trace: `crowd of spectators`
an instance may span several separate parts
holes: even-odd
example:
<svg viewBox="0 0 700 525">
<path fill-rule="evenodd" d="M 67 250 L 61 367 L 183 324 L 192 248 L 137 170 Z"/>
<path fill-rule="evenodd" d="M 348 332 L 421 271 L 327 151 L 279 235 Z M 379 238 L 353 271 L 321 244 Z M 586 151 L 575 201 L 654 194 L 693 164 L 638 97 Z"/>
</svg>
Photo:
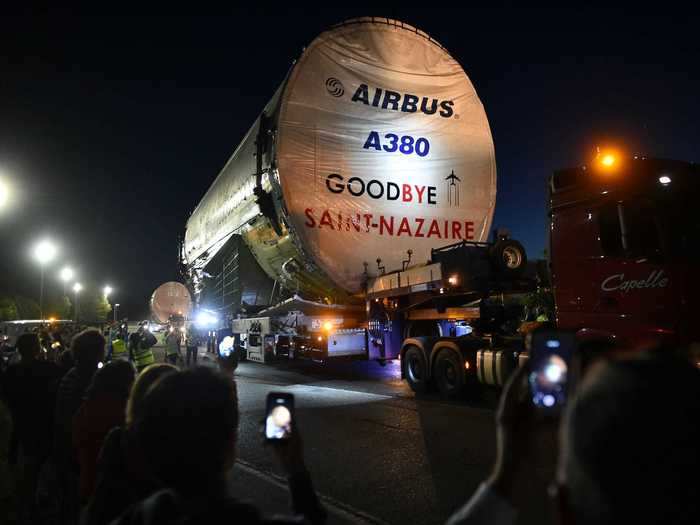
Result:
<svg viewBox="0 0 700 525">
<path fill-rule="evenodd" d="M 268 518 L 264 510 L 237 500 L 229 492 L 229 476 L 235 462 L 240 417 L 237 388 L 230 365 L 222 360 L 222 370 L 201 366 L 181 370 L 173 364 L 159 363 L 147 366 L 140 374 L 128 359 L 105 362 L 105 338 L 94 328 L 75 334 L 70 345 L 70 369 L 60 360 L 47 360 L 39 333 L 21 334 L 16 345 L 21 359 L 2 374 L 2 399 L 11 416 L 12 430 L 8 459 L 17 474 L 16 523 L 26 524 L 143 525 L 215 523 L 325 523 L 327 515 L 315 492 L 305 461 L 299 431 L 273 448 L 287 475 L 292 502 L 289 516 Z M 668 354 L 615 358 L 600 355 L 576 368 L 579 372 L 561 418 L 557 420 L 556 473 L 550 492 L 560 523 L 601 524 L 700 523 L 697 473 L 700 466 L 700 370 Z M 538 427 L 547 424 L 540 419 L 528 396 L 527 364 L 514 373 L 504 389 L 496 416 L 497 457 L 489 476 L 463 506 L 455 511 L 448 524 L 517 524 L 524 486 L 531 482 L 531 466 L 542 447 L 532 447 Z"/>
<path fill-rule="evenodd" d="M 46 352 L 41 331 L 22 334 L 15 345 L 21 359 L 2 373 L 2 401 L 12 419 L 8 461 L 16 475 L 16 500 L 3 502 L 17 509 L 15 515 L 6 512 L 2 519 L 21 524 L 98 525 L 113 523 L 205 523 L 218 519 L 264 524 L 268 519 L 254 507 L 233 500 L 227 493 L 227 475 L 234 463 L 239 416 L 236 386 L 226 362 L 220 370 L 200 366 L 182 371 L 172 364 L 158 363 L 145 367 L 139 374 L 130 360 L 116 359 L 105 363 L 105 338 L 97 329 L 86 329 L 75 335 L 69 345 L 71 367 L 65 369 L 66 358 Z M 303 460 L 299 437 L 275 448 L 289 476 L 293 505 L 289 518 L 275 516 L 273 523 L 325 522 L 325 512 L 318 502 Z"/>
</svg>

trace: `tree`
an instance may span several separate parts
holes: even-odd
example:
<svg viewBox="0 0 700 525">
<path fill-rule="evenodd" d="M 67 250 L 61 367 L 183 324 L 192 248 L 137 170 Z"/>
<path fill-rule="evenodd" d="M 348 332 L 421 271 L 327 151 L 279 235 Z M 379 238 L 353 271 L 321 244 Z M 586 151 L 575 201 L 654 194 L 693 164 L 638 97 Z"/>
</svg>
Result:
<svg viewBox="0 0 700 525">
<path fill-rule="evenodd" d="M 68 296 L 60 296 L 55 298 L 48 303 L 48 316 L 60 319 L 73 319 L 73 305 Z"/>
<path fill-rule="evenodd" d="M 0 297 L 0 321 L 5 321 L 14 320 L 18 319 L 18 312 L 17 307 L 15 301 L 12 297 Z"/>
<path fill-rule="evenodd" d="M 111 305 L 100 291 L 86 291 L 79 299 L 79 312 L 80 320 L 88 322 L 105 322 L 108 318 L 109 314 L 111 311 Z"/>
<path fill-rule="evenodd" d="M 40 319 L 40 308 L 37 301 L 21 296 L 15 296 L 14 301 L 16 306 L 18 319 Z"/>
<path fill-rule="evenodd" d="M 112 309 L 111 305 L 108 300 L 104 295 L 100 295 L 96 305 L 96 320 L 102 322 L 106 321 Z"/>
</svg>

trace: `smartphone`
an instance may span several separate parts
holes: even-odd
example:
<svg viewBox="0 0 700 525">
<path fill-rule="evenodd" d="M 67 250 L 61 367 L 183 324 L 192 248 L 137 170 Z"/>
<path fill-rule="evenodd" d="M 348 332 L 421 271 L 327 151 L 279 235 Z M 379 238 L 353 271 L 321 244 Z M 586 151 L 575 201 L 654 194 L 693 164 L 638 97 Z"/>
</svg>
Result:
<svg viewBox="0 0 700 525">
<path fill-rule="evenodd" d="M 220 357 L 225 358 L 229 357 L 233 351 L 235 342 L 234 338 L 230 336 L 226 336 L 219 344 L 219 353 Z"/>
<path fill-rule="evenodd" d="M 265 426 L 264 433 L 267 441 L 276 441 L 288 439 L 291 435 L 293 427 L 294 415 L 294 395 L 286 393 L 271 392 L 267 396 L 266 407 Z"/>
<path fill-rule="evenodd" d="M 540 410 L 547 413 L 557 413 L 566 403 L 571 375 L 571 361 L 576 345 L 574 333 L 546 330 L 533 333 L 531 342 L 528 380 L 532 402 Z"/>
</svg>

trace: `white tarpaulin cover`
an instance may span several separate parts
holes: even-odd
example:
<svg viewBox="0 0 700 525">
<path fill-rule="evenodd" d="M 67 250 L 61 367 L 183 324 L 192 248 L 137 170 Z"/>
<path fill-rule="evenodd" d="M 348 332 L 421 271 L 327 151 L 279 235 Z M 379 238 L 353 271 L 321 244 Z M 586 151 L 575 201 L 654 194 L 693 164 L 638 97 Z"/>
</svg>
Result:
<svg viewBox="0 0 700 525">
<path fill-rule="evenodd" d="M 170 317 L 179 315 L 185 317 L 189 315 L 192 304 L 191 296 L 187 288 L 183 284 L 173 281 L 169 281 L 159 286 L 152 295 L 150 303 L 152 314 L 155 320 L 161 323 L 166 323 Z"/>
<path fill-rule="evenodd" d="M 275 142 L 276 173 L 266 181 L 282 195 L 283 205 L 277 204 L 279 215 L 286 218 L 288 228 L 283 235 L 292 238 L 300 257 L 308 259 L 338 286 L 349 292 L 360 291 L 365 262 L 370 275 L 378 274 L 376 259 L 380 257 L 387 270 L 399 269 L 408 249 L 412 250 L 414 264 L 429 260 L 430 249 L 462 240 L 486 241 L 490 227 L 496 196 L 496 174 L 493 144 L 485 111 L 462 67 L 439 44 L 415 28 L 387 19 L 361 19 L 336 26 L 315 39 L 296 63 L 279 98 Z M 234 187 L 244 187 L 243 181 L 250 181 L 250 161 L 246 172 Z M 248 211 L 241 219 L 249 220 Z M 197 210 L 191 220 L 194 226 Z"/>
</svg>

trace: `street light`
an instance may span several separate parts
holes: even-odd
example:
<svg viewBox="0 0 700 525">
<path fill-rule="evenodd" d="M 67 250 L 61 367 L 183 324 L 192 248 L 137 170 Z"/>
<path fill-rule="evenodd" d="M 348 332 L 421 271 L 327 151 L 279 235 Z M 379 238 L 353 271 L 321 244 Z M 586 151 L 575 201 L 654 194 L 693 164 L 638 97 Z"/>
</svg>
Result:
<svg viewBox="0 0 700 525">
<path fill-rule="evenodd" d="M 105 300 L 109 303 L 108 297 L 111 293 L 113 290 L 111 286 L 107 285 L 103 288 L 103 292 Z"/>
<path fill-rule="evenodd" d="M 63 282 L 63 295 L 66 296 L 66 287 L 68 283 L 72 280 L 74 276 L 74 272 L 71 268 L 66 266 L 61 270 L 60 274 L 60 278 Z"/>
<path fill-rule="evenodd" d="M 0 180 L 0 209 L 4 208 L 9 198 L 9 189 L 6 183 L 2 180 Z"/>
<path fill-rule="evenodd" d="M 45 239 L 36 244 L 34 250 L 34 256 L 40 265 L 41 278 L 40 285 L 40 317 L 43 322 L 43 303 L 44 281 L 44 273 L 45 265 L 53 260 L 57 252 L 56 246 L 50 241 Z"/>
<path fill-rule="evenodd" d="M 79 311 L 78 294 L 82 289 L 82 285 L 78 282 L 76 282 L 73 286 L 73 290 L 75 294 L 75 321 L 77 324 L 79 317 Z"/>
<path fill-rule="evenodd" d="M 117 320 L 117 315 L 118 307 L 121 305 L 118 303 L 117 302 L 114 306 L 114 320 L 115 324 Z"/>
</svg>

